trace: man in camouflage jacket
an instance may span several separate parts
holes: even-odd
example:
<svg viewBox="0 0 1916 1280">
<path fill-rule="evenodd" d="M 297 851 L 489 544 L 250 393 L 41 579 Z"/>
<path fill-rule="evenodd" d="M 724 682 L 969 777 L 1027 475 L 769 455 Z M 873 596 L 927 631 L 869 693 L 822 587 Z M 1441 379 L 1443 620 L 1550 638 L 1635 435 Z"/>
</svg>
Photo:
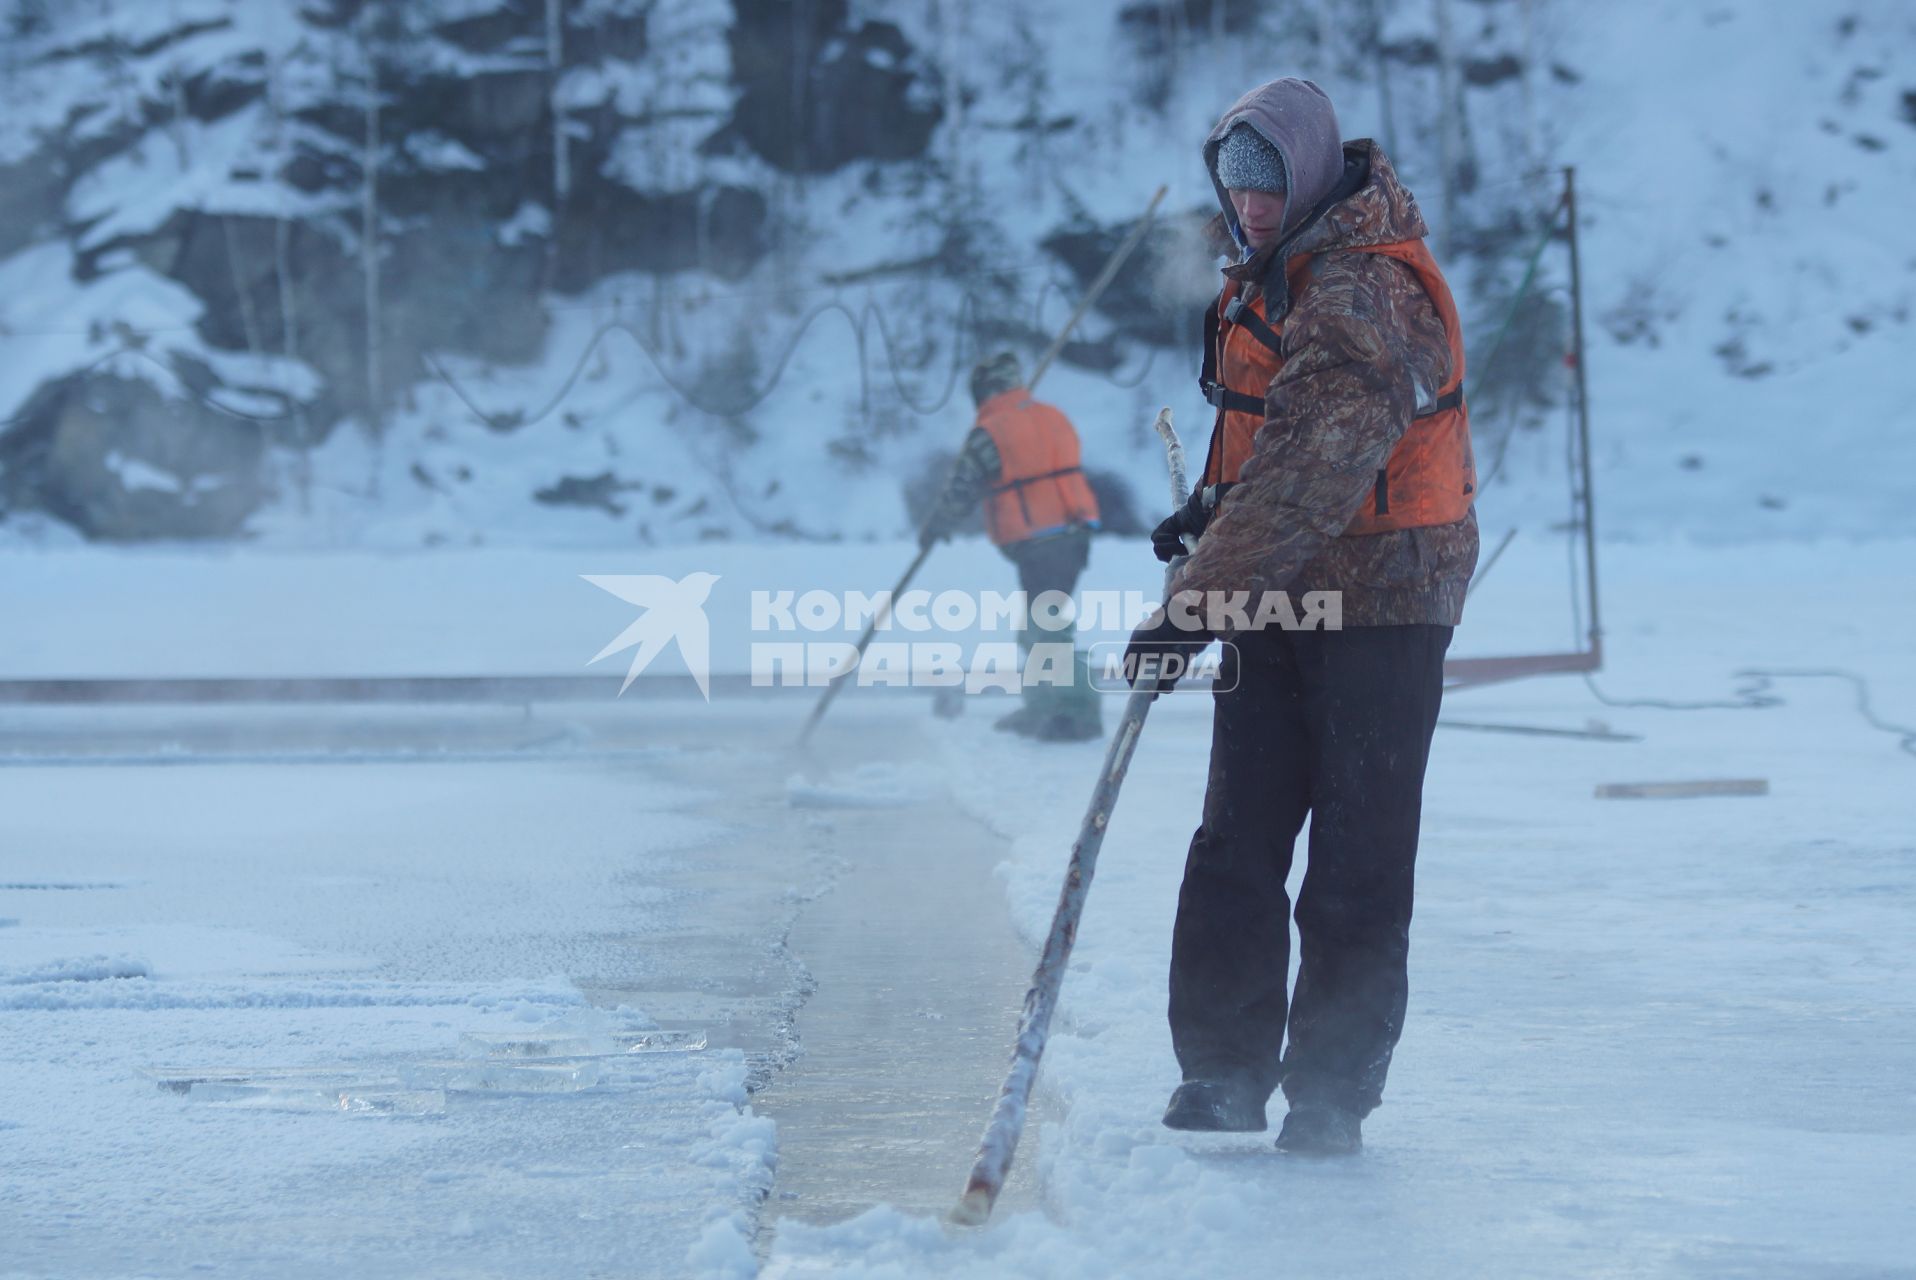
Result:
<svg viewBox="0 0 1916 1280">
<path fill-rule="evenodd" d="M 1265 1101 L 1280 1082 L 1291 1107 L 1277 1145 L 1297 1153 L 1332 1154 L 1359 1150 L 1361 1118 L 1377 1106 L 1406 1009 L 1407 949 L 1423 778 L 1442 689 L 1443 660 L 1478 554 L 1475 514 L 1448 523 L 1354 535 L 1347 532 L 1414 418 L 1463 373 L 1431 295 L 1404 262 L 1360 247 L 1422 240 L 1428 227 L 1375 142 L 1342 143 L 1330 101 L 1309 81 L 1280 80 L 1251 91 L 1222 117 L 1203 149 L 1224 209 L 1214 226 L 1238 261 L 1224 270 L 1281 335 L 1281 366 L 1263 390 L 1263 422 L 1233 483 L 1206 484 L 1153 537 L 1166 557 L 1179 541 L 1198 543 L 1173 580 L 1169 602 L 1133 636 L 1132 658 L 1151 658 L 1215 636 L 1228 641 L 1215 700 L 1212 756 L 1201 824 L 1191 842 L 1174 930 L 1169 1016 L 1184 1081 L 1164 1120 L 1178 1128 L 1263 1130 Z M 1341 594 L 1341 630 L 1252 629 L 1205 605 L 1226 593 L 1286 592 L 1293 600 L 1316 590 Z M 1295 839 L 1310 817 L 1308 868 L 1295 906 L 1302 953 L 1295 993 L 1286 992 L 1292 906 L 1285 887 Z"/>
</svg>

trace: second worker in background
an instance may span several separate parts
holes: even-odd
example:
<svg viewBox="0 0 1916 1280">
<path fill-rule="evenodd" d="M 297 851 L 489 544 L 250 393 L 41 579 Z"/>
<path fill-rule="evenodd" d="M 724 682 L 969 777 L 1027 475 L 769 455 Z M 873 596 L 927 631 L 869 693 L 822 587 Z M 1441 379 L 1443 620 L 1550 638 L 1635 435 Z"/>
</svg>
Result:
<svg viewBox="0 0 1916 1280">
<path fill-rule="evenodd" d="M 1091 534 L 1099 525 L 1099 506 L 1081 465 L 1080 439 L 1068 418 L 1055 407 L 1030 397 L 1016 356 L 1005 351 L 979 362 L 969 380 L 978 415 L 947 482 L 920 534 L 921 547 L 945 538 L 982 502 L 988 537 L 1016 566 L 1028 604 L 1049 591 L 1071 594 L 1088 560 Z M 1068 684 L 1060 680 L 1024 684 L 1020 708 L 997 721 L 997 727 L 1047 741 L 1079 741 L 1102 736 L 1099 694 L 1092 686 L 1084 654 L 1073 653 Z M 1072 643 L 1071 629 L 1038 633 L 1027 627 L 1019 631 L 1018 644 L 1028 659 L 1034 643 Z"/>
</svg>

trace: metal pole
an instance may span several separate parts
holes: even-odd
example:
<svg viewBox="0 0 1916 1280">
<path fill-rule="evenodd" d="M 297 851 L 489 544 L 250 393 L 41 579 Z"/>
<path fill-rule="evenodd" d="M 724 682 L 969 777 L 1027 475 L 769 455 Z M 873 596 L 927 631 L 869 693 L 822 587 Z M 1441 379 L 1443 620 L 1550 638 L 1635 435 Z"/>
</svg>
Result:
<svg viewBox="0 0 1916 1280">
<path fill-rule="evenodd" d="M 1574 369 L 1578 414 L 1578 438 L 1583 530 L 1586 556 L 1589 615 L 1589 638 L 1593 659 L 1600 668 L 1602 630 L 1600 625 L 1591 440 L 1586 370 L 1579 244 L 1579 225 L 1574 166 L 1564 168 L 1564 199 L 1568 217 L 1574 345 Z"/>
</svg>

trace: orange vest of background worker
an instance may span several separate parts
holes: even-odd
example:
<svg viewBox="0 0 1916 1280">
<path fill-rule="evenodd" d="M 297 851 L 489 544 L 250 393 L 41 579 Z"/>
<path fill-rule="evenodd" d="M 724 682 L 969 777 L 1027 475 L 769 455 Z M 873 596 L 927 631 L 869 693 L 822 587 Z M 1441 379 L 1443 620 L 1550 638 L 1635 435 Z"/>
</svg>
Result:
<svg viewBox="0 0 1916 1280">
<path fill-rule="evenodd" d="M 989 538 L 1000 548 L 1076 527 L 1094 528 L 1098 520 L 1098 505 L 1081 466 L 1079 438 L 1068 419 L 1056 407 L 1033 400 L 1020 386 L 996 394 L 979 406 L 977 428 L 988 436 L 1000 455 L 1000 471 L 985 501 L 984 515 Z"/>
<path fill-rule="evenodd" d="M 1030 398 L 1016 356 L 1005 351 L 981 361 L 971 374 L 971 390 L 979 415 L 919 536 L 922 548 L 946 538 L 982 503 L 988 537 L 1017 567 L 1027 602 L 1051 590 L 1071 594 L 1088 560 L 1091 534 L 1099 525 L 1099 505 L 1081 464 L 1080 440 L 1068 418 L 1054 406 Z M 1025 686 L 1023 706 L 997 723 L 1002 728 L 1049 740 L 1077 740 L 1100 736 L 1099 697 L 1090 685 L 1088 667 L 1078 653 L 1072 686 Z M 1019 644 L 1028 651 L 1034 642 L 1072 640 L 1071 632 L 1019 633 Z"/>
</svg>

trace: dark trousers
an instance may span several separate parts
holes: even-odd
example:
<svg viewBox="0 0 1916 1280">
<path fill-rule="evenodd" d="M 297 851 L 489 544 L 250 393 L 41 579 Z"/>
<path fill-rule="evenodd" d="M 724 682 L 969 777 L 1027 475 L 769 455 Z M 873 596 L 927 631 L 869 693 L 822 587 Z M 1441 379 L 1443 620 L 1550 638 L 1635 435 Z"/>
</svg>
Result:
<svg viewBox="0 0 1916 1280">
<path fill-rule="evenodd" d="M 1087 528 L 1077 527 L 1002 546 L 1001 551 L 1017 568 L 1021 587 L 1030 602 L 1043 592 L 1055 590 L 1068 594 L 1073 592 L 1080 575 L 1088 563 L 1091 533 Z"/>
<path fill-rule="evenodd" d="M 1173 935 L 1169 1013 L 1175 1051 L 1186 1079 L 1242 1075 L 1266 1095 L 1281 1082 L 1290 1102 L 1319 1098 L 1363 1115 L 1377 1107 L 1407 1005 L 1406 968 L 1423 779 L 1442 692 L 1442 666 L 1452 629 L 1434 624 L 1241 634 L 1226 652 L 1214 701 L 1214 732 L 1203 818 L 1190 846 Z M 1295 841 L 1308 814 L 1311 820 L 1307 867 L 1295 905 L 1301 962 L 1294 995 L 1286 1001 L 1292 906 L 1286 887 Z"/>
</svg>

